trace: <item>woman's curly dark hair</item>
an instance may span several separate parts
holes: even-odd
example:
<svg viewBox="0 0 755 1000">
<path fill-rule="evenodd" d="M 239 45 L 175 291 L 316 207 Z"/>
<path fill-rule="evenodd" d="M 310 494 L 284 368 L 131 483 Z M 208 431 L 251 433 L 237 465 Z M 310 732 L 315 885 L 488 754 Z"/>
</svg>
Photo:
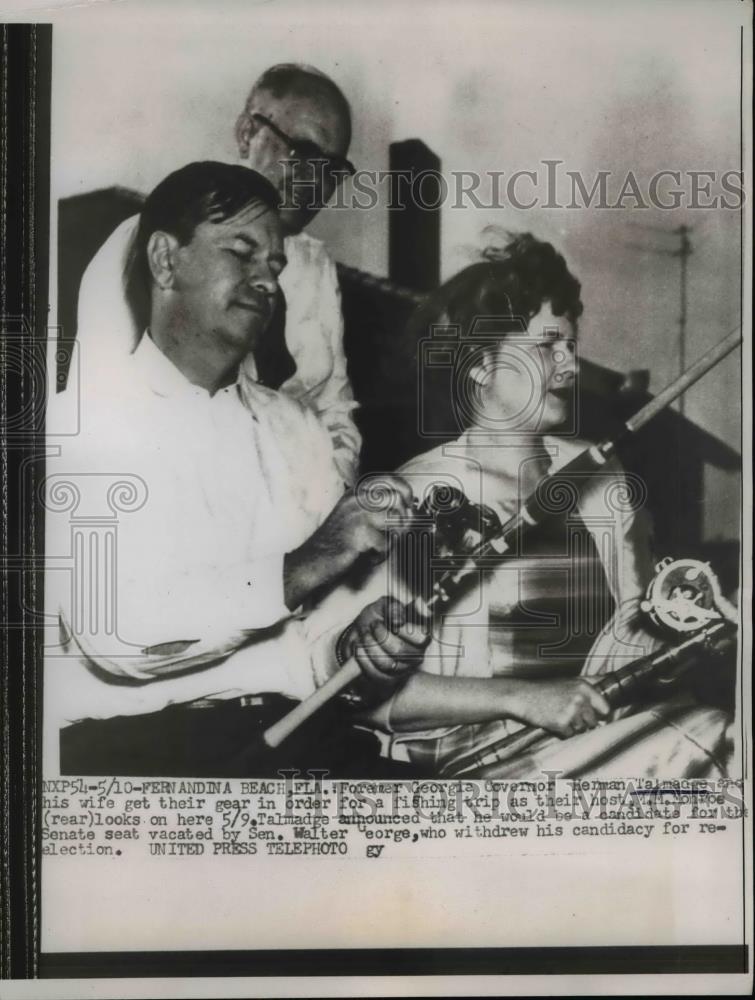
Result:
<svg viewBox="0 0 755 1000">
<path fill-rule="evenodd" d="M 484 259 L 465 268 L 445 283 L 420 306 L 412 320 L 412 327 L 422 336 L 426 336 L 431 325 L 442 321 L 459 327 L 462 337 L 475 334 L 475 322 L 510 319 L 512 332 L 525 327 L 548 301 L 555 316 L 565 316 L 575 327 L 583 311 L 583 305 L 580 298 L 581 284 L 568 270 L 564 257 L 549 243 L 538 240 L 530 232 L 512 236 L 504 247 L 487 247 L 482 254 Z M 505 332 L 508 325 L 504 323 L 500 332 Z"/>
</svg>

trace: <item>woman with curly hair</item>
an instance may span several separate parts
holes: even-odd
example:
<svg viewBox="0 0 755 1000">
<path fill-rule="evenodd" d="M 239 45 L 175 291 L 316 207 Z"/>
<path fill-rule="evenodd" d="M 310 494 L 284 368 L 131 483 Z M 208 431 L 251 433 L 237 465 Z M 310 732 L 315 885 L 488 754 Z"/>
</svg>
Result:
<svg viewBox="0 0 755 1000">
<path fill-rule="evenodd" d="M 394 696 L 371 715 L 371 722 L 386 734 L 390 754 L 436 771 L 460 751 L 531 724 L 554 733 L 553 745 L 532 764 L 533 771 L 548 766 L 573 774 L 590 774 L 597 758 L 610 773 L 646 773 L 658 756 L 679 753 L 668 745 L 665 721 L 634 717 L 602 726 L 612 713 L 603 695 L 585 679 L 649 653 L 657 645 L 638 620 L 639 601 L 652 574 L 649 524 L 642 506 L 642 489 L 636 490 L 613 459 L 581 486 L 578 501 L 519 540 L 518 546 L 496 570 L 479 573 L 476 583 L 446 613 L 429 640 L 402 619 L 402 600 L 423 587 L 421 572 L 408 582 L 406 568 L 413 558 L 393 559 L 393 569 L 376 572 L 369 591 L 386 595 L 364 609 L 341 639 L 339 653 L 382 666 L 423 655 L 422 666 Z M 452 391 L 431 402 L 435 414 L 445 402 L 461 435 L 415 458 L 399 470 L 420 497 L 461 490 L 472 503 L 488 508 L 505 522 L 548 473 L 561 468 L 588 445 L 575 436 L 576 334 L 581 311 L 580 284 L 553 246 L 525 233 L 459 273 L 429 297 L 414 319 L 421 332 L 446 327 L 439 349 L 456 344 Z M 690 727 L 690 747 L 722 728 L 680 709 L 673 729 Z M 636 746 L 660 725 L 665 734 L 656 750 Z M 433 581 L 425 560 L 424 587 Z M 436 544 L 435 571 L 443 564 Z"/>
</svg>

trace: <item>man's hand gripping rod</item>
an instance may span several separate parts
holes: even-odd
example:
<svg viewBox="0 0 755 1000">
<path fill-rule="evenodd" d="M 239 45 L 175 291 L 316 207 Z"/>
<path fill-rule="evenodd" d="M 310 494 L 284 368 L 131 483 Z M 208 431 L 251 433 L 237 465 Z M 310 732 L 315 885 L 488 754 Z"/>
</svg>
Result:
<svg viewBox="0 0 755 1000">
<path fill-rule="evenodd" d="M 584 473 L 598 471 L 613 453 L 618 443 L 638 431 L 741 344 L 740 330 L 735 330 L 706 353 L 627 421 L 617 436 L 587 449 L 556 473 L 545 476 L 536 489 L 496 534 L 485 539 L 474 552 L 470 553 L 461 566 L 445 573 L 436 582 L 427 602 L 418 597 L 407 605 L 407 616 L 415 620 L 426 621 L 446 608 L 454 601 L 485 557 L 503 556 L 510 547 L 510 542 L 521 531 L 528 531 L 551 515 L 541 498 L 560 480 L 569 481 L 572 488 L 578 489 Z M 264 733 L 263 740 L 268 747 L 276 748 L 315 712 L 359 677 L 361 669 L 353 656 L 322 686 Z"/>
</svg>

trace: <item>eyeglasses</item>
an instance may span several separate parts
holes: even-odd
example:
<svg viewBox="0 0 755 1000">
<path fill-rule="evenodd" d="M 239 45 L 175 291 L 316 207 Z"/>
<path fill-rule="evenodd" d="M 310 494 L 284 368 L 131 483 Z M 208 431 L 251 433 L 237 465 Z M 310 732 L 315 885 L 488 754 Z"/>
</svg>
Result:
<svg viewBox="0 0 755 1000">
<path fill-rule="evenodd" d="M 255 122 L 266 127 L 287 146 L 290 159 L 304 162 L 313 161 L 323 165 L 323 171 L 336 185 L 346 176 L 352 176 L 356 173 L 356 169 L 350 160 L 337 154 L 325 153 L 318 144 L 308 139 L 296 139 L 289 136 L 283 131 L 271 120 L 265 116 L 254 112 L 250 117 Z"/>
</svg>

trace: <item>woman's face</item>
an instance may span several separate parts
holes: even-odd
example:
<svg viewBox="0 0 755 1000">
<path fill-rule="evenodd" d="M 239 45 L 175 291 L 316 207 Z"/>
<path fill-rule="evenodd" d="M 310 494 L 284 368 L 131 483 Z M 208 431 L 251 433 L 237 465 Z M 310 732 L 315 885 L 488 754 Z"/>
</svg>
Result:
<svg viewBox="0 0 755 1000">
<path fill-rule="evenodd" d="M 574 329 L 567 318 L 553 316 L 550 302 L 546 302 L 529 324 L 526 333 L 509 335 L 498 342 L 494 350 L 486 351 L 483 363 L 473 368 L 474 392 L 481 409 L 481 425 L 504 433 L 542 434 L 565 422 L 573 410 L 576 366 Z"/>
</svg>

